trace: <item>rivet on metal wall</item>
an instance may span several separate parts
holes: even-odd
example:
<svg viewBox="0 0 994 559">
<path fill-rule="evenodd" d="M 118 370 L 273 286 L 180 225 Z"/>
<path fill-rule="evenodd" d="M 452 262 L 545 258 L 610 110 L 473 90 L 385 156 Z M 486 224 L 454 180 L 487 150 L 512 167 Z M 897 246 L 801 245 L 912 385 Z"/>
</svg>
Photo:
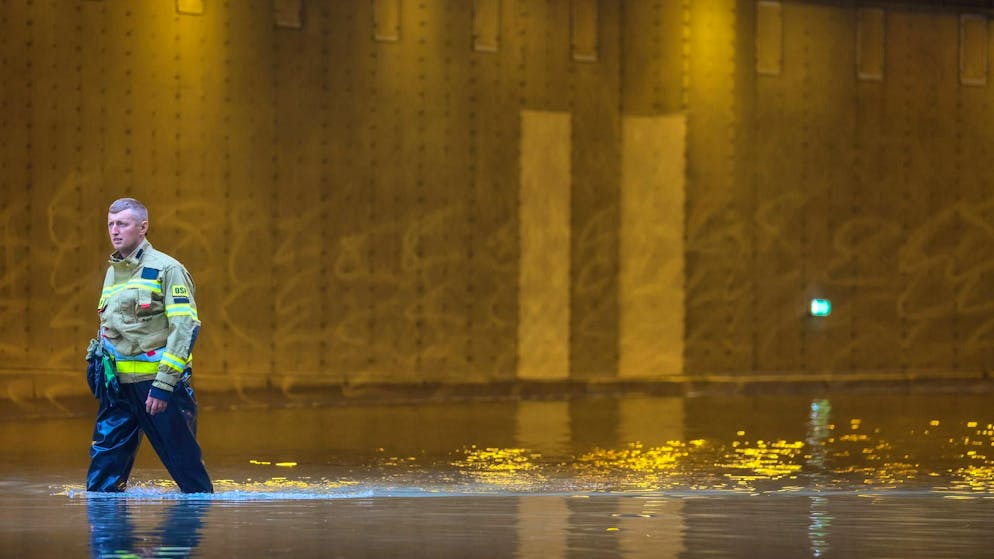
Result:
<svg viewBox="0 0 994 559">
<path fill-rule="evenodd" d="M 373 23 L 374 31 L 373 36 L 374 40 L 382 42 L 398 42 L 400 31 L 400 0 L 372 0 L 373 4 Z"/>
<path fill-rule="evenodd" d="M 202 15 L 204 12 L 204 0 L 176 0 L 176 13 L 188 15 Z"/>
<path fill-rule="evenodd" d="M 303 24 L 303 9 L 302 0 L 273 0 L 273 13 L 275 26 L 278 28 L 297 29 L 301 29 Z"/>
</svg>

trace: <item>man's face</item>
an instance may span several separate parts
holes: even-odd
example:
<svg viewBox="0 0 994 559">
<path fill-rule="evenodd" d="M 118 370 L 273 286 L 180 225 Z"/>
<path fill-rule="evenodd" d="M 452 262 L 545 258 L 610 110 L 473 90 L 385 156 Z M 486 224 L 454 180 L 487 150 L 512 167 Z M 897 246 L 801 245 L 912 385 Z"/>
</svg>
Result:
<svg viewBox="0 0 994 559">
<path fill-rule="evenodd" d="M 108 231 L 112 245 L 122 257 L 127 257 L 135 250 L 145 237 L 148 225 L 147 221 L 139 221 L 132 210 L 127 209 L 120 212 L 108 214 Z"/>
</svg>

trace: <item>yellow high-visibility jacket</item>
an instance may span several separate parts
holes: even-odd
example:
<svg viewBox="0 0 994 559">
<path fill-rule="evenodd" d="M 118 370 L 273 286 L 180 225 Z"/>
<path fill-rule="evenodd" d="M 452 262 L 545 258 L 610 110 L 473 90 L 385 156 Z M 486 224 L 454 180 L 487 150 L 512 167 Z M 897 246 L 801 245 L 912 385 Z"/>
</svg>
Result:
<svg viewBox="0 0 994 559">
<path fill-rule="evenodd" d="M 101 340 L 115 357 L 115 367 L 120 382 L 125 383 L 153 380 L 151 395 L 163 399 L 167 398 L 177 385 L 184 371 L 190 366 L 193 346 L 199 329 L 200 323 L 194 298 L 194 283 L 189 273 L 182 264 L 170 256 L 154 249 L 145 239 L 132 254 L 122 259 L 117 252 L 111 255 L 98 306 Z"/>
</svg>

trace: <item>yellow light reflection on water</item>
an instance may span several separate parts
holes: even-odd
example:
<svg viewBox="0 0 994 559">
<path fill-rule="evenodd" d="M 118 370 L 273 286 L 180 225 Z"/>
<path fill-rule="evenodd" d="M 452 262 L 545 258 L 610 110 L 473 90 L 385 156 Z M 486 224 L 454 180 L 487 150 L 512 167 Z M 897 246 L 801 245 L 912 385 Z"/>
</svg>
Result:
<svg viewBox="0 0 994 559">
<path fill-rule="evenodd" d="M 436 457 L 422 451 L 420 455 L 384 455 L 384 448 L 376 448 L 377 457 L 365 464 L 371 473 L 390 469 L 385 478 L 393 483 L 418 483 L 419 479 L 427 480 L 425 490 L 432 490 L 431 484 L 478 484 L 487 491 L 611 491 L 714 490 L 745 492 L 770 491 L 789 492 L 838 489 L 883 490 L 898 488 L 923 489 L 968 496 L 994 495 L 994 453 L 985 450 L 994 444 L 994 424 L 974 420 L 922 419 L 897 431 L 866 417 L 842 420 L 851 428 L 832 431 L 829 403 L 820 401 L 814 409 L 805 440 L 746 437 L 747 430 L 733 424 L 723 436 L 686 440 L 671 440 L 652 446 L 636 441 L 603 448 L 576 449 L 574 454 L 547 456 L 528 448 L 467 446 Z M 369 477 L 357 476 L 358 481 L 314 479 L 299 474 L 293 478 L 286 469 L 299 467 L 297 461 L 259 458 L 248 459 L 254 470 L 266 473 L 240 483 L 222 480 L 215 486 L 244 491 L 317 490 L 369 483 Z M 171 480 L 147 482 L 151 487 L 172 488 Z"/>
<path fill-rule="evenodd" d="M 884 489 L 913 485 L 972 492 L 994 492 L 994 463 L 977 448 L 991 443 L 994 436 L 988 426 L 979 431 L 975 424 L 969 433 L 948 433 L 934 429 L 942 424 L 937 420 L 925 421 L 932 429 L 915 429 L 891 441 L 879 427 L 859 418 L 849 420 L 850 430 L 836 437 L 828 437 L 826 428 L 806 441 L 747 439 L 741 428 L 725 441 L 711 439 L 671 440 L 661 445 L 649 447 L 640 442 L 628 443 L 616 448 L 594 448 L 575 456 L 554 460 L 521 448 L 469 448 L 452 465 L 479 482 L 520 488 L 531 483 L 540 483 L 551 475 L 569 479 L 588 489 L 664 490 L 669 489 L 708 489 L 752 492 L 758 490 L 799 491 L 808 488 L 822 489 L 861 486 Z M 946 480 L 940 488 L 935 480 Z"/>
<path fill-rule="evenodd" d="M 668 441 L 666 445 L 647 449 L 639 442 L 631 443 L 625 448 L 615 450 L 597 448 L 579 457 L 576 462 L 581 465 L 590 465 L 597 469 L 606 470 L 618 469 L 635 472 L 656 472 L 674 468 L 681 457 L 688 456 L 688 445 L 680 441 Z M 693 441 L 690 446 L 701 446 L 704 441 Z"/>
<path fill-rule="evenodd" d="M 690 456 L 705 446 L 705 440 L 694 440 L 689 442 L 677 441 L 668 441 L 664 445 L 646 448 L 641 442 L 631 443 L 620 449 L 610 449 L 596 448 L 577 457 L 572 465 L 572 473 L 576 478 L 594 486 L 601 485 L 609 486 L 620 484 L 631 489 L 648 490 L 671 488 L 679 486 L 681 477 L 680 466 L 687 461 Z"/>
<path fill-rule="evenodd" d="M 355 480 L 338 480 L 323 478 L 315 480 L 305 477 L 298 479 L 294 479 L 283 476 L 275 476 L 260 480 L 248 479 L 240 482 L 228 479 L 214 480 L 215 492 L 236 491 L 251 493 L 269 493 L 283 491 L 306 493 L 311 492 L 316 494 L 325 493 L 330 490 L 355 487 L 361 484 Z"/>
<path fill-rule="evenodd" d="M 767 442 L 763 440 L 758 440 L 753 443 L 735 447 L 725 457 L 726 462 L 716 465 L 721 468 L 733 470 L 725 476 L 731 479 L 741 482 L 760 480 L 776 480 L 788 477 L 792 477 L 803 467 L 798 459 L 802 454 L 804 447 L 804 441 L 785 441 Z"/>
<path fill-rule="evenodd" d="M 536 461 L 541 455 L 522 448 L 498 448 L 494 447 L 482 448 L 472 446 L 464 450 L 462 458 L 451 463 L 479 483 L 494 485 L 516 489 L 523 489 L 534 486 L 544 478 L 538 471 L 539 467 Z"/>
</svg>

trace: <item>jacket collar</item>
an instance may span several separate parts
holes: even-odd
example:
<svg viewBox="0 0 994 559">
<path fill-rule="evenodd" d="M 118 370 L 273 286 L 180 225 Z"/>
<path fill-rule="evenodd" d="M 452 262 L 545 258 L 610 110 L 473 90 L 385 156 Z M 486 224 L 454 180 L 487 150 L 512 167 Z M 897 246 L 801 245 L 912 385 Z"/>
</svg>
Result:
<svg viewBox="0 0 994 559">
<path fill-rule="evenodd" d="M 147 239 L 143 239 L 142 243 L 126 258 L 122 258 L 119 252 L 116 251 L 110 255 L 110 264 L 130 264 L 136 266 L 140 264 L 144 256 L 152 246 Z"/>
</svg>

